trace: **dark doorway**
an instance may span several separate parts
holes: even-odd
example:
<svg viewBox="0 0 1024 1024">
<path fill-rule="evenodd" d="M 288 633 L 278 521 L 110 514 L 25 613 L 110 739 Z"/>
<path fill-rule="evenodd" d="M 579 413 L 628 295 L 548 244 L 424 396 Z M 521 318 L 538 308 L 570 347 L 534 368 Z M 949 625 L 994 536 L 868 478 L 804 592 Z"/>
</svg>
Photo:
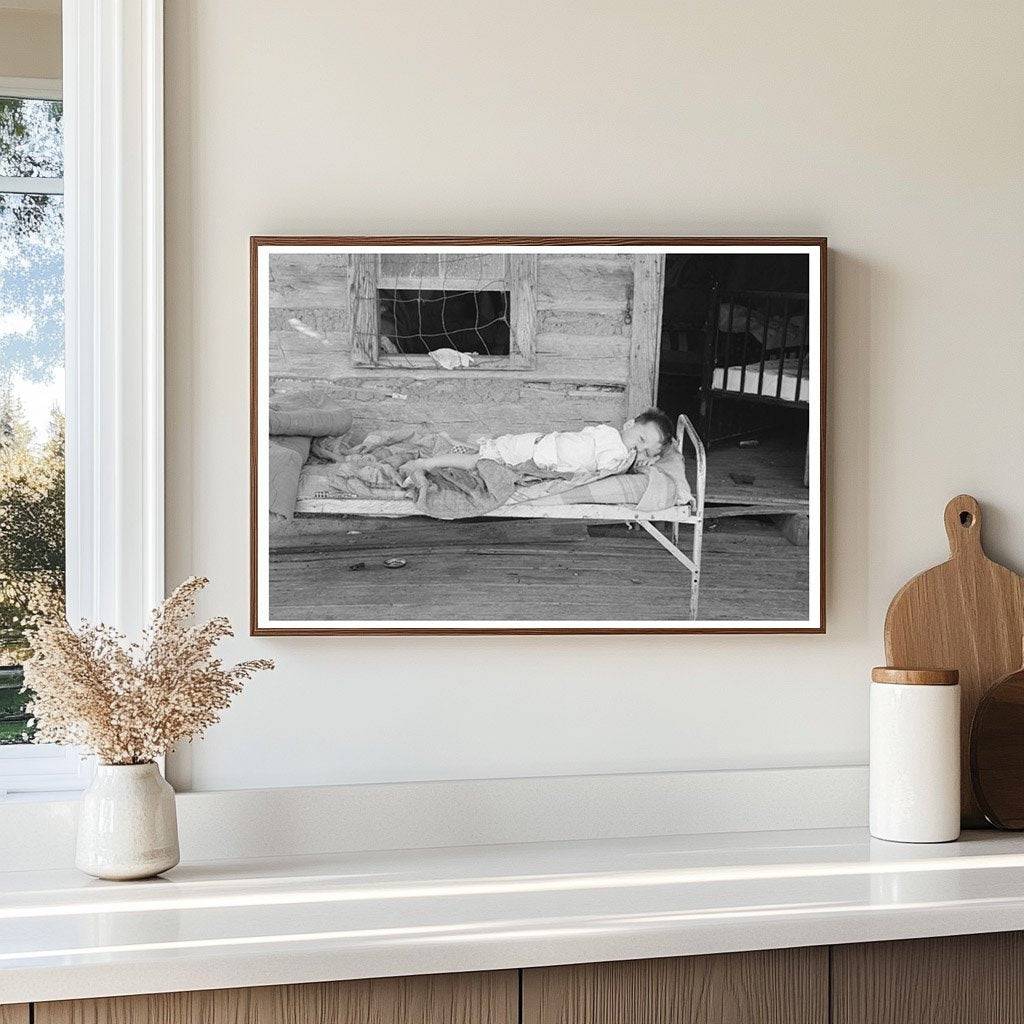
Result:
<svg viewBox="0 0 1024 1024">
<path fill-rule="evenodd" d="M 691 419 L 708 449 L 708 502 L 761 508 L 784 499 L 788 507 L 806 500 L 805 466 L 810 408 L 811 340 L 809 336 L 809 267 L 807 255 L 786 253 L 760 254 L 667 254 L 657 402 L 673 419 L 683 413 Z"/>
</svg>

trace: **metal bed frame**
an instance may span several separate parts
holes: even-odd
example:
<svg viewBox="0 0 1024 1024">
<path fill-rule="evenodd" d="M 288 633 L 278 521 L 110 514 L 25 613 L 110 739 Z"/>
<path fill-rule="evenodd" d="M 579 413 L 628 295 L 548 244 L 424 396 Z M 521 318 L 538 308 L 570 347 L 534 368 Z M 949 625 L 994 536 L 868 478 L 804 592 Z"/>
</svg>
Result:
<svg viewBox="0 0 1024 1024">
<path fill-rule="evenodd" d="M 691 579 L 690 594 L 690 619 L 696 621 L 699 601 L 706 480 L 706 451 L 698 433 L 687 415 L 678 417 L 676 445 L 680 455 L 684 454 L 685 441 L 689 440 L 695 455 L 694 493 L 688 504 L 653 512 L 642 512 L 626 505 L 600 504 L 548 505 L 524 504 L 505 506 L 483 515 L 498 518 L 614 521 L 638 524 L 688 571 Z M 313 498 L 298 500 L 296 508 L 297 513 L 370 516 L 386 518 L 401 518 L 423 514 L 409 501 Z M 692 546 L 688 556 L 679 546 L 681 525 L 693 526 Z M 656 524 L 671 524 L 671 537 L 666 535 Z"/>
<path fill-rule="evenodd" d="M 790 407 L 807 406 L 808 394 L 801 395 L 802 373 L 810 355 L 808 331 L 809 297 L 806 293 L 757 290 L 727 290 L 715 286 L 709 315 L 702 378 L 700 419 L 707 441 L 726 439 L 712 436 L 712 416 L 716 400 L 723 397 L 742 402 L 762 403 Z M 793 399 L 782 396 L 786 357 L 797 358 L 795 392 Z M 766 389 L 766 362 L 775 357 L 780 360 L 778 372 L 769 371 L 769 376 L 775 376 L 774 389 Z M 790 344 L 790 327 L 793 317 L 803 316 L 803 324 L 795 344 Z M 771 327 L 773 315 L 782 322 L 778 346 L 771 347 Z M 757 386 L 755 391 L 747 390 L 747 370 L 757 363 Z M 760 337 L 751 331 L 751 317 L 763 318 L 763 329 Z M 729 387 L 729 369 L 740 369 L 738 387 Z M 721 311 L 728 304 L 726 330 L 722 330 Z M 715 386 L 714 379 L 717 369 L 723 370 L 721 386 Z M 743 332 L 733 330 L 734 325 L 743 323 Z"/>
</svg>

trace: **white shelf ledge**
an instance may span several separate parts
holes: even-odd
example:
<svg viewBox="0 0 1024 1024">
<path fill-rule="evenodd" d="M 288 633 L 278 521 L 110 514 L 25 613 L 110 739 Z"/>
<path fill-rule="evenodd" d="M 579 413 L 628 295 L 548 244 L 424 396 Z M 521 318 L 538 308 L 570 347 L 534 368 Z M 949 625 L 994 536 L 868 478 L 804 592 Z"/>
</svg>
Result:
<svg viewBox="0 0 1024 1024">
<path fill-rule="evenodd" d="M 1024 836 L 969 832 L 959 844 L 903 846 L 871 840 L 861 828 L 822 830 L 533 843 L 186 864 L 151 882 L 124 885 L 90 880 L 71 870 L 0 874 L 0 1003 L 518 967 L 1024 929 Z"/>
</svg>

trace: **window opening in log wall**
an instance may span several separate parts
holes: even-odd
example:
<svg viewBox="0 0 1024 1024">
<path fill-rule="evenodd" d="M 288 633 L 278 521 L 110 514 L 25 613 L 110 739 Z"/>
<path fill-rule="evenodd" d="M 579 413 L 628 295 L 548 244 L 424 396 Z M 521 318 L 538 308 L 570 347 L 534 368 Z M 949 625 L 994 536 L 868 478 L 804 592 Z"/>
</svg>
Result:
<svg viewBox="0 0 1024 1024">
<path fill-rule="evenodd" d="M 388 368 L 403 367 L 416 370 L 523 369 L 533 366 L 536 328 L 536 256 L 532 254 L 486 253 L 408 253 L 355 254 L 351 257 L 350 290 L 353 365 Z"/>
<path fill-rule="evenodd" d="M 378 288 L 379 316 L 378 324 L 380 355 L 424 355 L 436 350 L 446 348 L 476 356 L 509 356 L 511 329 L 509 292 L 504 290 L 451 290 Z"/>
</svg>

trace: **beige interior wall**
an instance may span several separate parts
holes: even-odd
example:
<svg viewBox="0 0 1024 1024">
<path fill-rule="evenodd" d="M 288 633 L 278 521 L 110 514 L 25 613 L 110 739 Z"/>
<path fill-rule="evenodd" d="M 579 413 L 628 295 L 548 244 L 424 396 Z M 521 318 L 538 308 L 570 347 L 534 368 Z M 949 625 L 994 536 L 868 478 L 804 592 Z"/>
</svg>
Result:
<svg viewBox="0 0 1024 1024">
<path fill-rule="evenodd" d="M 243 632 L 247 616 L 247 240 L 250 233 L 826 234 L 831 242 L 828 495 L 828 634 L 811 636 L 237 639 L 231 654 L 277 658 L 277 673 L 254 682 L 192 758 L 197 788 L 450 777 L 865 762 L 867 671 L 881 660 L 881 626 L 889 596 L 910 574 L 946 557 L 941 511 L 949 496 L 967 490 L 982 499 L 990 554 L 1024 568 L 1024 422 L 1021 284 L 1024 267 L 1024 63 L 1024 6 L 1008 3 L 867 0 L 845 5 L 798 0 L 719 3 L 601 0 L 452 0 L 440 5 L 407 0 L 314 0 L 298 5 L 269 0 L 167 0 L 168 579 L 202 571 L 213 579 L 206 608 L 228 613 Z"/>
<path fill-rule="evenodd" d="M 0 78 L 33 78 L 60 79 L 62 74 L 61 23 L 59 3 L 55 0 L 52 10 L 26 10 L 0 4 Z"/>
</svg>

